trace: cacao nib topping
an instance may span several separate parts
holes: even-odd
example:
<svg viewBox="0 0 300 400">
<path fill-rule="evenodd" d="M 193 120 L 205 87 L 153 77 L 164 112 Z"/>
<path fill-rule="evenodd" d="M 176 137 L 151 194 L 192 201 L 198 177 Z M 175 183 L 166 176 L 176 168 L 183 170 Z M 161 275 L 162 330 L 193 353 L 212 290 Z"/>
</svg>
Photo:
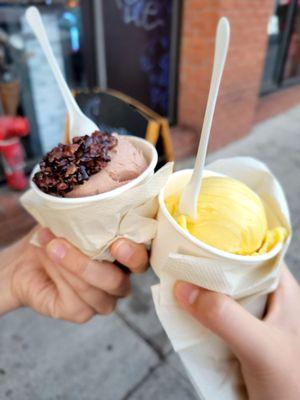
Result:
<svg viewBox="0 0 300 400">
<path fill-rule="evenodd" d="M 90 176 L 95 174 L 105 168 L 111 160 L 109 153 L 117 144 L 118 141 L 116 137 L 96 130 L 91 136 L 86 135 L 73 138 L 72 144 L 60 144 L 44 156 L 40 164 L 40 171 L 35 174 L 33 178 L 34 183 L 45 193 L 59 196 L 63 196 L 72 190 L 76 185 L 80 185 L 89 179 Z"/>
</svg>

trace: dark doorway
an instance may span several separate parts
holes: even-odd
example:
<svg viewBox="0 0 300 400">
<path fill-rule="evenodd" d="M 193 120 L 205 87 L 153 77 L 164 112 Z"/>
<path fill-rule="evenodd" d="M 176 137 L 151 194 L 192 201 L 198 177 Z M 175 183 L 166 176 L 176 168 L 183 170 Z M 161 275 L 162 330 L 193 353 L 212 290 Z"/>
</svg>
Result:
<svg viewBox="0 0 300 400">
<path fill-rule="evenodd" d="M 95 32 L 96 48 L 98 48 L 98 72 L 100 86 L 118 90 L 140 101 L 162 115 L 168 117 L 171 123 L 176 121 L 177 97 L 177 79 L 181 10 L 181 1 L 177 0 L 110 0 L 112 1 L 94 1 L 94 12 L 96 23 L 94 28 Z M 102 22 L 102 27 L 98 28 Z"/>
<path fill-rule="evenodd" d="M 300 0 L 276 0 L 273 14 L 270 18 L 268 27 L 269 39 L 265 62 L 264 70 L 261 87 L 261 95 L 266 94 L 284 87 L 295 84 L 300 83 Z"/>
</svg>

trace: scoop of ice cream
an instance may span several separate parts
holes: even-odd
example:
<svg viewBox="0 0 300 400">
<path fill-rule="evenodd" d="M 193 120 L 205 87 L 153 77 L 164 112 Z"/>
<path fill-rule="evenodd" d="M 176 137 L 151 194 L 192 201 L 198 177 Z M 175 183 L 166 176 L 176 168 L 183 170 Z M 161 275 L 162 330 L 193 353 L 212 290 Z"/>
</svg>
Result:
<svg viewBox="0 0 300 400">
<path fill-rule="evenodd" d="M 192 221 L 189 217 L 179 213 L 178 208 L 181 193 L 168 197 L 165 201 L 168 210 L 180 226 L 201 241 L 218 249 L 231 253 L 242 255 L 264 254 L 277 244 L 285 239 L 287 233 L 285 228 L 279 227 L 272 230 L 269 230 L 264 206 L 259 196 L 247 186 L 240 181 L 227 177 L 207 177 L 203 179 L 197 207 L 198 213 L 198 217 L 196 221 Z"/>
<path fill-rule="evenodd" d="M 110 135 L 101 131 L 96 131 L 89 135 L 79 136 L 72 139 L 72 143 L 68 144 L 61 143 L 46 154 L 40 164 L 40 170 L 33 176 L 33 182 L 45 193 L 57 196 L 74 197 L 83 197 L 97 194 L 109 191 L 124 184 L 137 177 L 147 168 L 147 162 L 142 152 L 135 147 L 127 138 L 116 135 L 118 134 Z"/>
<path fill-rule="evenodd" d="M 139 176 L 146 169 L 148 165 L 142 152 L 135 147 L 126 137 L 117 136 L 118 140 L 118 144 L 109 153 L 111 160 L 106 166 L 106 167 L 99 172 L 93 175 L 83 184 L 76 187 L 70 192 L 65 195 L 65 197 L 83 197 L 103 193 L 114 189 L 125 184 Z"/>
</svg>

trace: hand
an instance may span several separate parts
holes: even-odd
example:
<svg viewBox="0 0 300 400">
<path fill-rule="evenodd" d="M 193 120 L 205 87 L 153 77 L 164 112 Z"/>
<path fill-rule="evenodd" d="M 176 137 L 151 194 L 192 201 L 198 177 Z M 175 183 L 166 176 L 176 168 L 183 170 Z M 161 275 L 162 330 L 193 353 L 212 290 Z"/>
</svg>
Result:
<svg viewBox="0 0 300 400">
<path fill-rule="evenodd" d="M 79 323 L 87 322 L 94 314 L 110 314 L 115 308 L 118 298 L 127 296 L 130 291 L 130 276 L 113 263 L 93 261 L 64 239 L 57 238 L 47 229 L 42 229 L 37 232 L 41 248 L 30 244 L 32 232 L 20 241 L 0 253 L 0 291 L 1 295 L 0 306 L 0 315 L 21 306 L 27 306 L 44 315 Z M 118 261 L 126 266 L 132 272 L 142 272 L 147 268 L 148 260 L 147 252 L 143 245 L 136 244 L 125 239 L 120 239 L 111 246 L 112 256 Z"/>
<path fill-rule="evenodd" d="M 188 283 L 178 282 L 174 289 L 175 296 L 182 307 L 209 329 L 225 341 L 241 363 L 241 369 L 250 400 L 280 400 L 284 399 L 293 400 L 300 400 L 300 381 L 299 377 L 300 363 L 300 287 L 290 272 L 284 268 L 278 289 L 270 295 L 266 315 L 263 320 L 257 319 L 240 306 L 237 302 L 225 295 L 202 289 Z"/>
</svg>

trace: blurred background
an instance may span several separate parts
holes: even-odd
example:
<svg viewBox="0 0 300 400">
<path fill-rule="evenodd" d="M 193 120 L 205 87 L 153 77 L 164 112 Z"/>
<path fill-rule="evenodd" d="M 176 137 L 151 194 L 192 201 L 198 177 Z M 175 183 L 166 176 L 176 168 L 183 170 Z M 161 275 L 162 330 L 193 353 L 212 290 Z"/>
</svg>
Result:
<svg viewBox="0 0 300 400">
<path fill-rule="evenodd" d="M 36 5 L 41 12 L 53 50 L 70 87 L 80 93 L 98 93 L 112 89 L 130 97 L 139 106 L 144 105 L 154 112 L 151 117 L 163 116 L 170 127 L 164 133 L 166 142 L 158 148 L 161 153 L 168 153 L 165 160 L 175 156 L 177 168 L 191 167 L 199 139 L 210 80 L 214 48 L 214 36 L 218 19 L 224 15 L 229 18 L 232 30 L 231 43 L 211 135 L 209 159 L 235 155 L 248 155 L 260 158 L 272 168 L 283 184 L 290 204 L 295 235 L 287 259 L 298 278 L 300 214 L 299 197 L 300 137 L 300 0 L 113 0 L 9 0 L 0 3 L 0 249 L 15 241 L 33 226 L 34 222 L 19 206 L 19 196 L 26 187 L 29 174 L 42 155 L 61 140 L 65 127 L 66 109 L 42 52 L 24 18 L 24 10 L 30 5 Z M 0 397 L 20 400 L 49 399 L 195 399 L 194 394 L 156 318 L 152 305 L 149 286 L 156 280 L 150 271 L 144 277 L 134 278 L 135 291 L 131 299 L 124 301 L 116 315 L 79 327 L 36 316 L 28 310 L 21 310 L 0 320 L 0 377 Z M 92 97 L 89 108 L 101 107 Z M 131 350 L 135 357 L 129 359 Z"/>
</svg>

